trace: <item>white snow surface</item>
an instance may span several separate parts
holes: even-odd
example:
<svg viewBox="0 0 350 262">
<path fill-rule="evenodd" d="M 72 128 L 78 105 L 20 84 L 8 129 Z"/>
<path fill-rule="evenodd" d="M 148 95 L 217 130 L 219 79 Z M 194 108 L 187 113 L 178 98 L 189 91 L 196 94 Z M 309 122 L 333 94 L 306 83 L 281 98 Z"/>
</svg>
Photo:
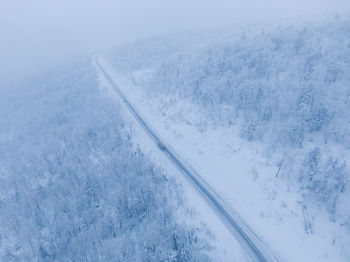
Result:
<svg viewBox="0 0 350 262">
<path fill-rule="evenodd" d="M 193 208 L 189 211 L 193 213 L 192 221 L 182 221 L 187 217 L 179 213 L 178 220 L 186 223 L 190 223 L 199 226 L 204 224 L 213 234 L 210 244 L 216 247 L 210 251 L 210 255 L 217 261 L 250 261 L 246 253 L 237 241 L 226 228 L 222 221 L 217 216 L 184 176 L 179 171 L 159 149 L 145 131 L 134 118 L 132 114 L 124 107 L 121 108 L 121 113 L 125 115 L 125 120 L 129 119 L 128 124 L 133 134 L 133 141 L 135 146 L 139 146 L 142 151 L 146 154 L 148 158 L 161 168 L 165 170 L 167 175 L 176 179 L 183 188 L 184 198 L 188 206 Z M 100 87 L 106 96 L 112 97 L 116 103 L 121 103 L 120 99 L 108 82 L 102 77 L 100 77 Z M 106 68 L 108 68 L 108 73 L 112 73 L 113 80 L 125 84 L 123 79 L 116 73 L 111 65 L 105 59 L 100 59 L 101 64 Z M 144 110 L 137 110 L 144 117 Z M 135 108 L 139 109 L 139 105 Z M 149 122 L 153 125 L 153 121 Z"/>
<path fill-rule="evenodd" d="M 180 100 L 176 97 L 163 97 L 156 101 L 149 98 L 141 87 L 133 84 L 128 77 L 119 75 L 107 61 L 100 59 L 101 63 L 106 67 L 120 88 L 136 108 L 170 146 L 189 163 L 214 189 L 221 196 L 236 210 L 247 224 L 254 230 L 281 261 L 349 261 L 350 252 L 345 245 L 346 241 L 341 228 L 335 224 L 329 223 L 329 218 L 321 214 L 313 215 L 315 211 L 310 206 L 306 208 L 306 214 L 312 219 L 312 233 L 308 234 L 305 228 L 306 219 L 303 211 L 302 198 L 297 186 L 289 184 L 281 179 L 276 179 L 278 168 L 277 164 L 281 157 L 278 152 L 272 151 L 267 145 L 257 142 L 248 142 L 240 137 L 238 131 L 239 123 L 234 123 L 233 127 L 214 128 L 206 124 L 206 119 L 194 105 L 184 100 Z M 246 261 L 247 257 L 239 245 L 229 233 L 221 222 L 195 191 L 164 156 L 135 121 L 130 120 L 130 126 L 134 132 L 134 142 L 170 175 L 175 176 L 182 184 L 188 201 L 195 209 L 201 219 L 192 223 L 205 223 L 215 236 L 213 256 L 222 261 Z M 133 73 L 133 77 L 139 78 L 147 77 L 148 70 Z M 107 94 L 117 97 L 107 83 L 102 82 L 102 86 L 106 89 Z"/>
</svg>

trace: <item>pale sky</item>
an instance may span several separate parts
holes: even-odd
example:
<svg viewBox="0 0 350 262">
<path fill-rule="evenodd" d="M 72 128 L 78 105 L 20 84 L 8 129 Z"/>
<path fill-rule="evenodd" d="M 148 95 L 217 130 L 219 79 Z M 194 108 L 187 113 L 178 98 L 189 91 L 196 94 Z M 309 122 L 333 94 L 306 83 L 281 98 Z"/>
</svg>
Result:
<svg viewBox="0 0 350 262">
<path fill-rule="evenodd" d="M 243 23 L 273 18 L 303 16 L 340 11 L 350 10 L 350 0 L 210 0 L 110 0 L 0 0 L 0 52 L 1 66 L 0 77 L 11 76 L 25 70 L 32 64 L 31 68 L 39 67 L 65 57 L 91 50 L 96 50 L 112 46 L 123 41 L 141 38 L 146 36 L 181 31 L 221 27 L 237 23 Z"/>
</svg>

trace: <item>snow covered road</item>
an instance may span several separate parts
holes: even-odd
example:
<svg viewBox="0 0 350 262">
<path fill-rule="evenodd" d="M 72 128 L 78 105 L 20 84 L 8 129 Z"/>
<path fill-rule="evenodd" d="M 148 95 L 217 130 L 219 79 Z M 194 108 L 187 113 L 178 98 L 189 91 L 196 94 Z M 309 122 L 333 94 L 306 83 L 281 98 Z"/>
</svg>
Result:
<svg viewBox="0 0 350 262">
<path fill-rule="evenodd" d="M 94 63 L 101 74 L 113 88 L 123 103 L 133 115 L 138 122 L 166 156 L 189 181 L 207 202 L 217 215 L 224 223 L 228 229 L 245 249 L 249 254 L 253 261 L 259 261 L 263 262 L 272 261 L 278 261 L 264 245 L 258 236 L 250 229 L 233 209 L 211 188 L 209 184 L 204 181 L 200 175 L 192 168 L 168 145 L 163 141 L 157 133 L 136 110 L 135 108 L 121 91 L 104 65 L 105 62 L 99 57 L 94 57 Z"/>
</svg>

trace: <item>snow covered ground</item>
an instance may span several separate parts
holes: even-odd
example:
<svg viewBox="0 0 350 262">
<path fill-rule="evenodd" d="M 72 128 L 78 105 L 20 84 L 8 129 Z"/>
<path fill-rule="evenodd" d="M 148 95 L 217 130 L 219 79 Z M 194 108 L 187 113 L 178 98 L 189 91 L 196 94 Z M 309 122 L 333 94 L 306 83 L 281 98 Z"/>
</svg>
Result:
<svg viewBox="0 0 350 262">
<path fill-rule="evenodd" d="M 258 142 L 248 142 L 239 136 L 239 122 L 230 127 L 214 128 L 208 125 L 204 115 L 193 105 L 185 100 L 181 100 L 177 97 L 163 97 L 153 101 L 146 95 L 145 90 L 115 73 L 115 77 L 120 87 L 144 117 L 173 148 L 202 175 L 205 180 L 232 206 L 274 252 L 281 261 L 348 261 L 350 255 L 346 246 L 347 236 L 337 224 L 330 223 L 326 213 L 315 216 L 312 207 L 306 206 L 301 202 L 302 198 L 297 186 L 291 184 L 284 180 L 275 178 L 280 173 L 279 169 L 281 157 L 280 152 L 275 152 L 268 146 Z M 233 256 L 240 262 L 242 256 L 237 256 L 238 248 L 234 241 L 230 241 L 229 237 L 222 226 L 208 210 L 204 203 L 200 204 L 200 199 L 196 199 L 190 188 L 184 187 L 189 200 L 195 207 L 209 227 L 215 234 L 219 242 L 219 246 L 225 250 L 227 255 L 223 260 L 228 262 Z M 151 155 L 157 163 L 172 174 L 176 173 L 151 144 L 144 136 L 137 125 L 131 124 L 136 133 L 135 142 L 140 145 L 142 151 Z M 133 73 L 133 77 L 144 77 L 148 70 Z M 230 253 L 233 249 L 230 245 L 234 246 L 234 256 Z M 311 229 L 306 227 L 312 220 Z"/>
<path fill-rule="evenodd" d="M 197 226 L 203 225 L 211 231 L 211 244 L 215 248 L 209 252 L 215 261 L 249 261 L 247 254 L 236 240 L 227 229 L 223 223 L 211 209 L 208 205 L 188 181 L 159 149 L 145 131 L 134 118 L 134 117 L 124 106 L 121 111 L 125 118 L 133 136 L 134 147 L 139 147 L 147 156 L 151 161 L 165 171 L 167 175 L 177 180 L 182 185 L 184 198 L 190 208 L 186 211 L 192 214 L 190 222 L 188 219 L 188 214 L 184 215 L 183 210 L 179 210 L 178 217 L 179 221 Z M 106 79 L 100 76 L 100 86 L 105 94 L 105 95 L 114 99 L 116 103 L 121 103 L 120 99 Z M 103 60 L 103 65 L 109 69 L 109 73 L 113 72 L 113 67 L 110 66 L 107 61 Z M 114 73 L 113 79 L 124 83 L 117 73 Z M 138 112 L 145 116 L 143 108 L 138 105 Z M 153 121 L 149 122 L 153 125 Z M 129 99 L 129 93 L 127 93 L 128 97 Z"/>
</svg>

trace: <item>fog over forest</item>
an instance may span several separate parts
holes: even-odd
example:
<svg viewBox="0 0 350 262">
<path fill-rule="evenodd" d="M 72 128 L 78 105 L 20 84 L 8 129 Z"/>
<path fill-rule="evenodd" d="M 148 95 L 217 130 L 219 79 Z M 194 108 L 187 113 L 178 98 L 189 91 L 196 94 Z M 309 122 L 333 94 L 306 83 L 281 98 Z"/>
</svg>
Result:
<svg viewBox="0 0 350 262">
<path fill-rule="evenodd" d="M 320 0 L 296 1 L 288 0 L 284 1 L 272 0 L 262 1 L 256 0 L 242 1 L 218 0 L 220 1 L 198 0 L 187 1 L 183 0 L 174 1 L 170 0 L 153 0 L 147 1 L 135 0 L 131 1 L 121 0 L 114 1 L 110 0 L 98 1 L 90 0 L 64 1 L 50 1 L 38 0 L 32 1 L 6 0 L 0 2 L 0 55 L 2 62 L 0 74 L 2 80 L 15 78 L 35 72 L 54 64 L 63 62 L 69 58 L 91 52 L 97 52 L 124 42 L 143 38 L 148 36 L 193 30 L 204 30 L 223 27 L 233 24 L 299 16 L 313 16 L 329 12 L 344 11 L 350 7 L 349 1 L 343 0 Z"/>
<path fill-rule="evenodd" d="M 71 261 L 214 262 L 218 261 L 321 262 L 350 262 L 350 63 L 350 0 L 108 0 L 0 0 L 0 261 Z"/>
</svg>

